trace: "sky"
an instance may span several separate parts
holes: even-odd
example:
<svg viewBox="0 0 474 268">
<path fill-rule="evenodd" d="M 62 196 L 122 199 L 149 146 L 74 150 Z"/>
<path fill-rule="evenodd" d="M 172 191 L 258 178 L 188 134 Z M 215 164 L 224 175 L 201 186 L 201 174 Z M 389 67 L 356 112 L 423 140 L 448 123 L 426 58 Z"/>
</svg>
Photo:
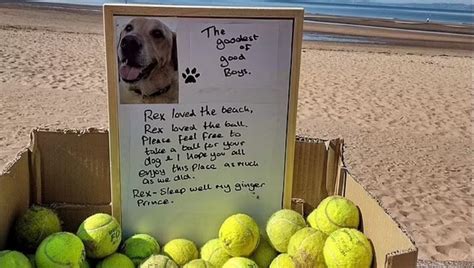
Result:
<svg viewBox="0 0 474 268">
<path fill-rule="evenodd" d="M 369 0 L 370 2 L 379 3 L 405 3 L 403 4 L 410 3 L 421 3 L 425 4 L 436 3 L 441 3 L 462 4 L 472 4 L 474 0 Z M 314 2 L 333 2 L 335 1 L 327 0 L 314 0 Z M 72 0 L 66 1 L 67 2 L 77 2 L 79 3 L 83 1 L 78 0 L 76 1 Z M 354 0 L 354 2 L 361 2 L 361 0 Z M 115 2 L 117 1 L 113 1 L 111 2 Z"/>
<path fill-rule="evenodd" d="M 474 0 L 369 0 L 370 2 L 375 3 L 398 3 L 405 4 L 410 3 L 410 4 L 414 3 L 423 4 L 440 3 L 461 4 L 472 4 Z M 78 1 L 72 0 L 54 0 L 50 1 L 46 0 L 39 0 L 39 2 L 66 2 L 73 3 L 75 2 L 80 3 L 85 1 L 77 0 Z M 108 0 L 110 1 L 105 0 L 99 1 L 101 0 L 90 0 L 85 2 L 125 2 L 125 0 Z M 318 2 L 333 2 L 335 1 L 327 0 L 313 0 L 311 1 Z M 356 3 L 359 2 L 363 2 L 360 0 L 352 0 Z M 140 2 L 140 0 L 133 1 L 133 0 L 129 2 Z M 29 0 L 34 2 L 36 1 L 34 0 Z M 157 3 L 160 0 L 156 0 Z M 291 3 L 291 0 L 287 1 Z M 284 0 L 279 0 L 282 1 L 286 1 Z M 150 1 L 146 1 L 144 2 L 148 2 Z"/>
<path fill-rule="evenodd" d="M 472 5 L 474 0 L 368 0 L 371 4 L 431 4 L 435 3 L 454 4 L 463 4 Z M 149 2 L 147 3 L 153 2 L 160 3 L 160 0 L 96 0 L 25 0 L 28 2 L 45 2 L 66 3 L 89 4 L 95 4 L 100 3 L 100 4 L 108 2 L 123 3 L 127 2 L 132 3 Z M 320 3 L 327 3 L 342 2 L 335 0 L 304 0 L 304 1 Z M 349 0 L 355 4 L 366 2 L 367 0 Z M 278 2 L 287 2 L 291 3 L 293 0 L 274 0 Z M 214 0 L 201 0 L 202 2 L 216 1 Z M 195 0 L 196 3 L 200 2 L 200 0 Z M 176 2 L 184 2 L 178 0 Z M 193 0 L 185 0 L 188 2 Z M 223 2 L 229 1 L 233 1 L 231 0 L 227 0 Z M 167 0 L 166 3 L 171 3 Z M 4 0 L 0 0 L 1 3 Z M 248 0 L 243 0 L 244 2 Z M 272 0 L 269 0 L 270 3 Z M 300 0 L 296 0 L 297 2 Z"/>
<path fill-rule="evenodd" d="M 369 2 L 386 3 L 421 3 L 425 4 L 436 3 L 442 3 L 461 4 L 472 4 L 472 0 L 372 0 Z M 324 0 L 322 0 L 323 3 Z"/>
</svg>

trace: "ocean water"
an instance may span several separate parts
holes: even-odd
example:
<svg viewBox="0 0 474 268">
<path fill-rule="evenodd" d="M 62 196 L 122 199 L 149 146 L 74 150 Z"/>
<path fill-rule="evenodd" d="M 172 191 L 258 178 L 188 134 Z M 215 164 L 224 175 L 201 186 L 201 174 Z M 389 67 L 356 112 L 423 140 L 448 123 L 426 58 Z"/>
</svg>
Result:
<svg viewBox="0 0 474 268">
<path fill-rule="evenodd" d="M 69 5 L 83 5 L 99 9 L 104 3 L 139 4 L 190 5 L 237 6 L 287 7 L 300 7 L 304 8 L 306 13 L 310 14 L 327 15 L 345 16 L 367 18 L 374 18 L 421 22 L 425 22 L 429 18 L 430 22 L 474 26 L 474 17 L 473 6 L 447 5 L 443 5 L 443 7 L 426 5 L 416 6 L 387 6 L 373 5 L 324 3 L 307 0 L 289 0 L 285 1 L 275 0 L 86 0 L 82 1 L 76 0 L 36 0 L 27 2 L 36 2 Z M 303 40 L 310 41 L 331 42 L 354 43 L 385 44 L 388 42 L 379 38 L 373 38 L 343 35 L 312 33 L 305 32 L 303 36 Z"/>
<path fill-rule="evenodd" d="M 437 5 L 417 4 L 409 6 L 391 5 L 361 4 L 346 4 L 326 3 L 322 0 L 313 1 L 309 0 L 237 0 L 113 0 L 109 1 L 97 0 L 73 1 L 75 0 L 41 0 L 31 2 L 44 2 L 70 4 L 93 5 L 101 6 L 104 3 L 135 3 L 189 5 L 206 5 L 229 6 L 249 6 L 282 7 L 303 7 L 306 13 L 313 14 L 330 15 L 347 16 L 369 18 L 376 18 L 424 22 L 428 19 L 432 22 L 438 23 L 474 25 L 474 17 L 473 6 L 451 4 Z"/>
</svg>

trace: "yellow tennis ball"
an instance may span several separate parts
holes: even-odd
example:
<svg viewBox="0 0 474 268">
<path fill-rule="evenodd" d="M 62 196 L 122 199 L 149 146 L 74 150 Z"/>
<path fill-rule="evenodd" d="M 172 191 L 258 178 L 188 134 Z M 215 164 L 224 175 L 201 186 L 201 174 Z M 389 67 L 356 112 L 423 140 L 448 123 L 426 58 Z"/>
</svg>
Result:
<svg viewBox="0 0 474 268">
<path fill-rule="evenodd" d="M 271 244 L 277 251 L 282 253 L 286 253 L 289 241 L 292 235 L 302 228 L 306 227 L 306 223 L 302 215 L 292 210 L 287 209 L 283 209 L 276 212 L 270 217 L 267 223 L 266 227 L 266 231 L 269 238 Z"/>
<path fill-rule="evenodd" d="M 263 236 L 261 236 L 260 241 L 258 246 L 250 258 L 255 261 L 260 268 L 268 268 L 272 261 L 278 254 L 277 252 Z"/>
<path fill-rule="evenodd" d="M 147 234 L 135 234 L 126 240 L 122 245 L 119 251 L 124 254 L 132 260 L 135 265 L 139 265 L 142 261 L 146 259 L 150 256 L 154 254 L 160 254 L 160 246 L 155 238 Z"/>
<path fill-rule="evenodd" d="M 99 262 L 96 266 L 96 268 L 119 268 L 117 267 L 124 268 L 135 268 L 135 266 L 131 259 L 126 256 L 126 255 L 119 253 L 115 253 L 111 255 L 110 255 Z"/>
<path fill-rule="evenodd" d="M 359 224 L 359 211 L 353 202 L 341 196 L 329 196 L 323 200 L 313 212 L 311 212 L 307 219 L 311 227 L 318 229 L 322 231 L 328 235 L 334 231 L 340 228 L 357 228 Z"/>
<path fill-rule="evenodd" d="M 200 253 L 202 259 L 207 261 L 217 267 L 222 267 L 226 261 L 230 259 L 232 256 L 226 252 L 221 243 L 219 239 L 212 239 L 205 243 L 202 247 Z"/>
<path fill-rule="evenodd" d="M 355 229 L 346 228 L 342 228 L 335 231 L 328 237 L 324 247 L 324 257 L 328 268 L 338 267 L 351 268 L 366 268 L 371 267 L 372 259 L 373 256 L 372 247 L 367 237 L 361 232 Z"/>
<path fill-rule="evenodd" d="M 82 241 L 74 234 L 67 232 L 59 232 L 51 235 L 44 239 L 37 249 L 35 257 L 36 265 L 39 268 L 61 268 L 66 266 L 72 268 L 81 268 L 85 260 L 85 250 Z"/>
<path fill-rule="evenodd" d="M 244 257 L 234 257 L 230 259 L 221 267 L 224 268 L 259 268 L 259 267 L 254 261 Z"/>
<path fill-rule="evenodd" d="M 62 231 L 60 219 L 53 210 L 44 207 L 33 205 L 17 220 L 14 229 L 16 241 L 20 248 L 28 252 L 34 252 L 41 242 L 48 236 L 54 233 Z"/>
<path fill-rule="evenodd" d="M 159 255 L 157 253 L 156 255 L 152 255 L 149 257 L 137 267 L 142 268 L 159 268 L 178 268 L 179 266 L 172 260 L 168 257 L 163 255 Z"/>
<path fill-rule="evenodd" d="M 259 228 L 256 222 L 249 216 L 245 214 L 236 214 L 227 218 L 223 223 L 220 228 L 219 233 L 219 239 L 221 242 L 224 249 L 232 256 L 236 257 L 243 256 L 247 256 L 251 255 L 258 245 L 260 238 L 260 233 Z"/>
<path fill-rule="evenodd" d="M 328 236 L 321 231 L 310 227 L 306 227 L 296 232 L 291 238 L 288 245 L 288 253 L 292 258 L 296 265 L 297 266 L 306 267 L 325 267 L 323 252 L 324 244 Z"/>
<path fill-rule="evenodd" d="M 193 260 L 184 265 L 183 268 L 218 268 L 212 264 L 211 263 L 206 261 L 202 259 L 197 259 Z"/>
<path fill-rule="evenodd" d="M 90 264 L 88 259 L 86 258 L 83 263 L 81 267 L 82 268 L 87 268 L 96 267 L 94 266 L 93 266 Z"/>
<path fill-rule="evenodd" d="M 31 268 L 32 266 L 28 258 L 23 254 L 17 251 L 5 250 L 4 251 L 0 251 L 0 267 L 17 268 Z"/>
<path fill-rule="evenodd" d="M 110 215 L 102 213 L 97 213 L 85 219 L 79 227 L 77 233 L 78 237 L 82 240 L 85 246 L 87 256 L 91 258 L 102 258 L 112 254 L 116 251 L 121 241 L 121 227 L 115 218 Z"/>
<path fill-rule="evenodd" d="M 186 239 L 175 239 L 168 242 L 163 248 L 163 253 L 169 257 L 177 264 L 181 266 L 199 257 L 199 253 L 197 248 L 195 244 L 191 241 Z"/>
<path fill-rule="evenodd" d="M 292 258 L 288 254 L 284 253 L 280 254 L 271 262 L 269 268 L 296 268 L 296 266 Z"/>
</svg>

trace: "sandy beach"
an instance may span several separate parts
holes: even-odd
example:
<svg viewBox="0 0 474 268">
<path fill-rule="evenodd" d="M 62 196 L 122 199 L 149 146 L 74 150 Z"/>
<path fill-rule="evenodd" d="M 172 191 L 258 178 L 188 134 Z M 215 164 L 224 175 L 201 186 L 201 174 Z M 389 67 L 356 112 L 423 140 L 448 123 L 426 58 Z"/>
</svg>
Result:
<svg viewBox="0 0 474 268">
<path fill-rule="evenodd" d="M 470 266 L 474 260 L 474 232 L 472 203 L 473 145 L 473 50 L 382 45 L 305 42 L 303 46 L 298 109 L 297 134 L 325 139 L 341 137 L 346 141 L 345 160 L 350 171 L 383 205 L 395 219 L 403 225 L 414 238 L 419 249 L 420 265 L 435 266 Z M 108 128 L 107 95 L 105 80 L 105 56 L 101 12 L 53 10 L 0 5 L 0 166 L 1 171 L 19 150 L 28 144 L 30 130 L 35 127 L 68 128 Z"/>
</svg>

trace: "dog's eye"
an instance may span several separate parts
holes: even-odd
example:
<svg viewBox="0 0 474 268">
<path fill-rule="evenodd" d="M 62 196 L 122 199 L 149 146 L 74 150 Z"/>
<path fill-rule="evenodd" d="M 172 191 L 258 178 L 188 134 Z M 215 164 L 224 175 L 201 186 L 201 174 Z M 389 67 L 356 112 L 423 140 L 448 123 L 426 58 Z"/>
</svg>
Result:
<svg viewBox="0 0 474 268">
<path fill-rule="evenodd" d="M 132 31 L 133 30 L 133 26 L 130 24 L 129 24 L 125 27 L 125 31 L 128 32 Z"/>
<path fill-rule="evenodd" d="M 152 30 L 150 33 L 151 36 L 155 38 L 162 38 L 163 36 L 163 32 L 160 30 Z"/>
</svg>

